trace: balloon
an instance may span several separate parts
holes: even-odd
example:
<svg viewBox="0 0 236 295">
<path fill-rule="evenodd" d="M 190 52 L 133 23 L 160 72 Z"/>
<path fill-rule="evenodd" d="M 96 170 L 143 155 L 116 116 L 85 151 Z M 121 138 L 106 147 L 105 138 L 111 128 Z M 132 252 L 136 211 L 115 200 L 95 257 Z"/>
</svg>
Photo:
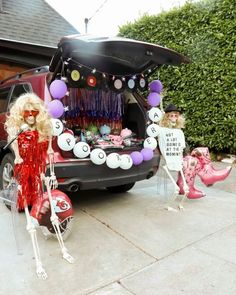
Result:
<svg viewBox="0 0 236 295">
<path fill-rule="evenodd" d="M 53 117 L 51 118 L 57 118 L 61 117 L 64 113 L 64 107 L 61 101 L 60 101 L 56 99 L 49 102 L 47 106 L 49 114 Z"/>
<path fill-rule="evenodd" d="M 157 145 L 157 140 L 153 137 L 147 137 L 144 141 L 144 145 L 143 143 L 144 148 L 148 148 L 153 150 L 156 149 Z"/>
<path fill-rule="evenodd" d="M 124 154 L 120 156 L 120 168 L 126 170 L 131 168 L 133 164 L 133 161 L 131 157 L 129 156 L 131 155 L 125 154 Z"/>
<path fill-rule="evenodd" d="M 83 142 L 77 142 L 74 147 L 73 150 L 74 155 L 79 158 L 86 158 L 90 153 L 90 147 L 87 143 Z"/>
<path fill-rule="evenodd" d="M 118 168 L 120 165 L 120 157 L 118 153 L 113 153 L 109 154 L 106 158 L 106 163 L 109 168 L 114 169 Z"/>
<path fill-rule="evenodd" d="M 162 116 L 162 113 L 160 109 L 156 107 L 152 107 L 148 112 L 148 116 L 151 121 L 154 122 L 159 122 Z"/>
<path fill-rule="evenodd" d="M 143 161 L 143 156 L 140 152 L 136 151 L 135 151 L 131 153 L 130 155 L 131 159 L 132 157 L 133 165 L 136 165 L 134 166 L 141 164 Z"/>
<path fill-rule="evenodd" d="M 106 154 L 103 150 L 99 148 L 96 148 L 92 150 L 90 154 L 90 158 L 93 163 L 97 165 L 101 165 L 101 164 L 105 163 L 106 159 Z"/>
<path fill-rule="evenodd" d="M 65 82 L 61 80 L 55 80 L 50 84 L 49 89 L 51 94 L 53 98 L 58 99 L 59 99 L 63 98 L 66 94 L 67 90 L 67 86 Z"/>
<path fill-rule="evenodd" d="M 148 96 L 147 99 L 150 106 L 154 107 L 160 104 L 161 98 L 159 94 L 155 92 L 151 92 Z"/>
<path fill-rule="evenodd" d="M 64 133 L 60 135 L 59 134 L 57 141 L 57 143 L 60 149 L 64 151 L 69 151 L 73 149 L 75 145 L 75 141 L 76 141 L 74 136 L 72 134 L 68 133 Z"/>
<path fill-rule="evenodd" d="M 63 131 L 63 127 L 64 129 L 63 123 L 58 119 L 51 119 L 53 130 L 53 136 L 57 136 L 61 134 Z"/>
<path fill-rule="evenodd" d="M 110 134 L 111 130 L 111 128 L 109 126 L 104 124 L 105 125 L 100 126 L 99 130 L 101 135 L 106 135 Z"/>
<path fill-rule="evenodd" d="M 150 124 L 147 128 L 146 133 L 147 131 L 148 136 L 153 137 L 159 136 L 158 135 L 159 131 L 159 127 L 158 125 L 153 123 L 154 124 Z"/>
<path fill-rule="evenodd" d="M 161 93 L 160 92 L 162 91 L 163 87 L 162 83 L 160 82 L 162 81 L 156 80 L 152 81 L 149 85 L 149 88 L 151 92 Z"/>
<path fill-rule="evenodd" d="M 141 151 L 142 157 L 143 155 L 143 160 L 146 161 L 148 161 L 152 159 L 154 154 L 152 149 L 148 148 L 143 148 Z"/>
</svg>

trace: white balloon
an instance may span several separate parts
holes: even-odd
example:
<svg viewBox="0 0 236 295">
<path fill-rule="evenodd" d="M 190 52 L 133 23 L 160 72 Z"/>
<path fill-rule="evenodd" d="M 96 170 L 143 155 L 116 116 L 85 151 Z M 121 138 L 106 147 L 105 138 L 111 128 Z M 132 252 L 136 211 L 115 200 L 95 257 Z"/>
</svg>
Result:
<svg viewBox="0 0 236 295">
<path fill-rule="evenodd" d="M 130 169 L 132 167 L 133 163 L 132 158 L 131 159 L 130 155 L 126 154 L 124 154 L 120 156 L 121 163 L 120 164 L 120 168 L 124 169 L 125 170 Z"/>
<path fill-rule="evenodd" d="M 147 137 L 144 142 L 143 146 L 145 147 L 143 148 L 149 148 L 153 150 L 155 150 L 157 146 L 157 140 L 153 137 Z"/>
<path fill-rule="evenodd" d="M 158 125 L 153 123 L 154 124 L 150 124 L 147 128 L 146 133 L 147 131 L 148 136 L 152 137 L 156 137 L 158 135 L 159 131 L 158 129 L 159 129 Z"/>
<path fill-rule="evenodd" d="M 53 130 L 53 136 L 59 136 L 63 131 L 63 127 L 64 129 L 63 122 L 62 124 L 61 120 L 57 119 L 53 119 L 55 118 L 51 119 Z"/>
<path fill-rule="evenodd" d="M 74 153 L 76 157 L 81 158 L 86 158 L 90 153 L 90 147 L 87 143 L 83 142 L 77 142 L 74 147 L 73 149 L 73 153 Z"/>
<path fill-rule="evenodd" d="M 103 150 L 99 148 L 95 148 L 95 149 L 91 151 L 90 156 L 91 161 L 95 164 L 97 165 L 101 165 L 101 164 L 105 163 L 106 159 L 106 154 Z"/>
<path fill-rule="evenodd" d="M 159 122 L 162 116 L 162 113 L 160 109 L 156 107 L 152 107 L 148 112 L 148 116 L 151 121 L 154 122 Z"/>
<path fill-rule="evenodd" d="M 106 163 L 109 168 L 114 169 L 118 168 L 120 165 L 120 157 L 118 153 L 112 153 L 108 155 L 106 159 Z"/>
<path fill-rule="evenodd" d="M 64 133 L 60 135 L 59 134 L 57 141 L 57 143 L 60 149 L 62 149 L 64 151 L 69 151 L 73 149 L 75 145 L 75 141 L 76 141 L 74 136 L 72 134 L 68 133 Z"/>
</svg>

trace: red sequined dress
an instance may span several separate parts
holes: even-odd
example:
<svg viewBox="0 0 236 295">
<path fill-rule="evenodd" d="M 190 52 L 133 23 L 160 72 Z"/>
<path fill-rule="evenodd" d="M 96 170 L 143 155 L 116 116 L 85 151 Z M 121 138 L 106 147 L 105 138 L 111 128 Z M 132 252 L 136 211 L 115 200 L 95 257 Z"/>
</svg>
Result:
<svg viewBox="0 0 236 295">
<path fill-rule="evenodd" d="M 20 164 L 16 164 L 14 170 L 14 176 L 15 178 L 21 186 L 21 190 L 18 194 L 18 198 L 17 207 L 22 210 L 26 205 L 32 206 L 38 199 L 43 197 L 42 182 L 40 177 L 41 173 L 45 173 L 46 169 L 46 162 L 48 145 L 48 141 L 39 142 L 39 136 L 38 131 L 34 130 L 35 131 L 26 131 L 20 134 L 18 138 L 18 147 L 20 156 L 24 161 Z"/>
</svg>

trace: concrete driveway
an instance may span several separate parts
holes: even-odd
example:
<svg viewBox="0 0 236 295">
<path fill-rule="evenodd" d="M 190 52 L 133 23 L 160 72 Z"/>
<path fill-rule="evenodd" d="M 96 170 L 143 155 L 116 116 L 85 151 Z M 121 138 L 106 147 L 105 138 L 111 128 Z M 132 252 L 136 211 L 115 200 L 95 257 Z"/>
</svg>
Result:
<svg viewBox="0 0 236 295">
<path fill-rule="evenodd" d="M 127 194 L 113 195 L 104 190 L 83 192 L 71 195 L 75 212 L 75 221 L 73 231 L 65 244 L 75 259 L 75 263 L 71 265 L 61 258 L 58 245 L 55 239 L 45 240 L 39 229 L 38 236 L 43 264 L 49 276 L 46 281 L 39 280 L 35 273 L 35 264 L 30 240 L 26 231 L 24 214 L 20 214 L 18 221 L 17 229 L 22 255 L 17 254 L 11 221 L 11 215 L 4 205 L 0 203 L 0 225 L 1 229 L 0 258 L 0 294 L 32 295 L 36 294 L 65 295 L 89 294 L 94 295 L 177 295 L 181 294 L 194 295 L 236 295 L 236 166 L 226 181 L 207 188 L 198 183 L 198 187 L 207 193 L 207 197 L 197 200 L 186 200 L 185 205 L 185 210 L 180 212 L 169 212 L 163 209 L 165 202 L 164 192 L 169 191 L 169 184 L 162 190 L 165 182 L 161 171 L 154 177 L 149 180 L 140 182 Z M 222 168 L 227 165 L 223 163 L 216 163 L 215 166 Z"/>
</svg>

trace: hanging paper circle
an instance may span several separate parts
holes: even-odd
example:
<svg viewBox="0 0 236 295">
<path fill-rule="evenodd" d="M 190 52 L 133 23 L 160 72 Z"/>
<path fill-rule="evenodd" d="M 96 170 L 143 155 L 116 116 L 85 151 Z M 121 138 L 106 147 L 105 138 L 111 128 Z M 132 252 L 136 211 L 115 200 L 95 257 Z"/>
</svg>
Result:
<svg viewBox="0 0 236 295">
<path fill-rule="evenodd" d="M 130 78 L 127 83 L 128 87 L 130 90 L 134 89 L 135 85 L 135 83 L 134 79 Z"/>
<path fill-rule="evenodd" d="M 63 131 L 63 127 L 64 129 L 63 123 L 58 119 L 51 119 L 53 130 L 53 136 L 59 136 Z"/>
<path fill-rule="evenodd" d="M 83 142 L 77 142 L 74 147 L 73 149 L 73 153 L 74 153 L 76 157 L 81 158 L 86 158 L 90 153 L 90 147 L 87 143 Z"/>
<path fill-rule="evenodd" d="M 163 87 L 162 83 L 160 82 L 162 81 L 156 80 L 152 81 L 149 85 L 149 88 L 151 92 L 161 93 L 160 92 L 162 91 Z"/>
<path fill-rule="evenodd" d="M 145 79 L 144 78 L 140 78 L 139 82 L 139 86 L 142 90 L 143 89 L 146 87 L 146 83 L 147 84 Z"/>
<path fill-rule="evenodd" d="M 148 161 L 152 159 L 154 154 L 152 149 L 148 148 L 143 148 L 141 151 L 142 157 L 143 155 L 143 160 L 146 161 Z"/>
<path fill-rule="evenodd" d="M 50 84 L 49 89 L 51 94 L 53 98 L 58 99 L 59 99 L 63 98 L 66 94 L 67 90 L 67 86 L 65 82 L 61 80 L 55 80 Z"/>
<path fill-rule="evenodd" d="M 148 136 L 153 137 L 154 137 L 158 136 L 159 130 L 157 129 L 159 129 L 158 125 L 157 125 L 153 123 L 154 124 L 150 124 L 147 128 L 146 133 L 147 131 Z"/>
<path fill-rule="evenodd" d="M 118 153 L 113 153 L 109 154 L 106 158 L 106 163 L 109 168 L 114 169 L 118 168 L 120 165 L 120 157 Z"/>
<path fill-rule="evenodd" d="M 106 154 L 103 150 L 99 148 L 96 148 L 92 150 L 90 154 L 90 158 L 93 163 L 97 165 L 101 165 L 101 164 L 105 163 L 106 159 Z"/>
<path fill-rule="evenodd" d="M 120 168 L 126 170 L 130 169 L 132 167 L 133 163 L 132 158 L 131 159 L 130 155 L 126 154 L 124 154 L 120 156 Z"/>
<path fill-rule="evenodd" d="M 154 107 L 160 104 L 161 98 L 159 94 L 155 92 L 151 92 L 148 96 L 147 99 L 150 106 Z"/>
<path fill-rule="evenodd" d="M 95 87 L 97 83 L 97 80 L 95 76 L 90 75 L 90 76 L 87 77 L 87 82 L 88 86 Z"/>
<path fill-rule="evenodd" d="M 57 143 L 60 149 L 62 149 L 64 151 L 69 151 L 73 149 L 75 145 L 75 138 L 72 134 L 68 133 L 64 133 L 60 135 L 59 134 L 57 141 Z"/>
<path fill-rule="evenodd" d="M 131 153 L 130 155 L 131 159 L 132 157 L 133 165 L 136 165 L 134 166 L 141 164 L 143 161 L 143 156 L 140 152 L 136 151 L 135 151 Z"/>
<path fill-rule="evenodd" d="M 143 148 L 148 148 L 153 150 L 156 149 L 157 145 L 157 140 L 153 137 L 147 137 L 144 141 L 143 146 L 145 147 Z"/>
<path fill-rule="evenodd" d="M 153 122 L 159 122 L 162 116 L 162 113 L 160 109 L 156 107 L 151 108 L 148 112 L 148 115 L 149 119 Z"/>
<path fill-rule="evenodd" d="M 116 79 L 114 82 L 114 85 L 115 89 L 119 90 L 123 87 L 123 83 L 120 79 Z"/>
<path fill-rule="evenodd" d="M 64 114 L 64 107 L 61 101 L 60 101 L 56 99 L 54 100 L 53 100 L 47 104 L 48 111 L 51 116 L 51 117 L 56 119 L 60 117 Z"/>
<path fill-rule="evenodd" d="M 72 70 L 71 75 L 71 79 L 74 81 L 78 81 L 79 80 L 81 76 L 79 71 L 77 70 Z"/>
</svg>

